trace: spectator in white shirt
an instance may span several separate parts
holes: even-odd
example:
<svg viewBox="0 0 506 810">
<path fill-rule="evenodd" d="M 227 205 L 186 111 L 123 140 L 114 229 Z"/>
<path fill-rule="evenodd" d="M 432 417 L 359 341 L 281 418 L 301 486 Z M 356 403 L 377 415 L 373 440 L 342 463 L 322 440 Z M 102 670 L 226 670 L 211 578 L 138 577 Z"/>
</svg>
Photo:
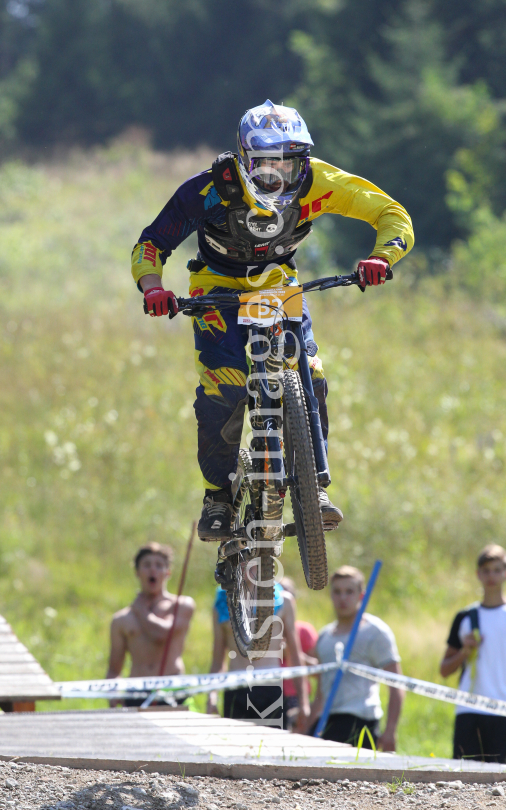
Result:
<svg viewBox="0 0 506 810">
<path fill-rule="evenodd" d="M 461 668 L 460 689 L 490 698 L 506 701 L 506 601 L 503 595 L 503 586 L 506 576 L 506 552 L 500 545 L 488 545 L 480 553 L 477 562 L 477 576 L 483 587 L 482 601 L 469 606 L 457 614 L 453 622 L 447 642 L 447 648 L 440 667 L 441 676 L 447 677 Z M 463 757 L 483 761 L 506 763 L 506 717 L 489 714 L 484 710 L 457 706 L 454 733 L 454 758 L 459 759 Z"/>
</svg>

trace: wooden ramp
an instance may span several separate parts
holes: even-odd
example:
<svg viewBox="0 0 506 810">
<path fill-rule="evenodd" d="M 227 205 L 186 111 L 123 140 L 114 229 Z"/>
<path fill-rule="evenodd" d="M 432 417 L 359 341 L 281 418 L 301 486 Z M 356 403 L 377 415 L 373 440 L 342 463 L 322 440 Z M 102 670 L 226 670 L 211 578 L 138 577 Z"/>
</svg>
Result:
<svg viewBox="0 0 506 810">
<path fill-rule="evenodd" d="M 5 619 L 0 615 L 0 708 L 8 712 L 34 710 L 36 700 L 60 700 L 60 695 L 52 681 L 29 651 L 18 639 Z"/>
<path fill-rule="evenodd" d="M 341 778 L 391 781 L 394 776 L 429 782 L 457 778 L 470 782 L 494 782 L 501 778 L 506 779 L 506 766 L 381 754 L 374 758 L 372 751 L 357 751 L 352 747 L 244 722 L 184 711 L 162 711 L 139 712 L 135 709 L 106 710 L 6 715 L 0 716 L 0 758 L 98 770 L 143 770 L 164 773 L 242 778 L 276 778 L 293 779 L 321 777 L 332 780 Z"/>
</svg>

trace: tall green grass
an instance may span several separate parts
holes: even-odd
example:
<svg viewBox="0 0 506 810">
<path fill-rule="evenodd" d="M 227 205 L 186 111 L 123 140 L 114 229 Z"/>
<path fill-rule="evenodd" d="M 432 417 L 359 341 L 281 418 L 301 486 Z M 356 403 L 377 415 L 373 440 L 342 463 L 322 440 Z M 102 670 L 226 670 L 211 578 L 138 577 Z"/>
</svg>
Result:
<svg viewBox="0 0 506 810">
<path fill-rule="evenodd" d="M 191 324 L 182 316 L 171 322 L 147 318 L 129 272 L 129 253 L 143 226 L 153 219 L 180 181 L 210 164 L 208 153 L 159 155 L 140 144 L 119 142 L 103 150 L 36 165 L 9 163 L 0 168 L 1 453 L 0 610 L 55 680 L 103 676 L 107 665 L 108 627 L 112 613 L 132 600 L 136 589 L 131 560 L 136 548 L 148 538 L 171 543 L 176 550 L 177 579 L 191 522 L 198 516 L 202 497 L 193 406 L 195 384 Z M 401 264 L 394 283 L 362 295 L 356 288 L 313 295 L 309 301 L 329 383 L 331 495 L 347 516 L 339 531 L 328 536 L 330 566 L 351 563 L 368 570 L 378 556 L 385 564 L 369 609 L 393 625 L 407 674 L 435 681 L 452 613 L 478 596 L 472 572 L 478 548 L 505 535 L 504 465 L 506 426 L 506 350 L 501 323 L 490 308 L 430 279 L 419 281 L 417 254 Z M 198 603 L 185 654 L 187 671 L 209 670 L 215 548 L 198 543 L 191 560 L 186 589 Z M 399 749 L 411 754 L 450 755 L 452 708 L 408 695 L 399 730 Z M 296 546 L 288 539 L 281 561 L 299 587 L 299 615 L 319 627 L 333 619 L 328 593 L 310 593 L 304 585 Z M 186 262 L 196 247 L 191 239 L 169 259 L 166 272 L 177 294 L 186 293 Z"/>
</svg>

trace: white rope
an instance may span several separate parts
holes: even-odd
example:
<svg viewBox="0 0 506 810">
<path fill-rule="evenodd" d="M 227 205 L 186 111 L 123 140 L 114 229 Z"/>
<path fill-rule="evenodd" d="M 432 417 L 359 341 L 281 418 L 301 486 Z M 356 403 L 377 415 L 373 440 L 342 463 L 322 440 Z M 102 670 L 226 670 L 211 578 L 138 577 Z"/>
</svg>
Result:
<svg viewBox="0 0 506 810">
<path fill-rule="evenodd" d="M 453 704 L 481 710 L 497 715 L 506 716 L 506 702 L 432 683 L 397 674 L 348 661 L 342 661 L 340 665 L 346 672 L 395 688 L 400 688 L 410 692 L 434 699 Z"/>
<path fill-rule="evenodd" d="M 108 699 L 145 698 L 170 700 L 218 690 L 231 690 L 271 684 L 272 682 L 328 672 L 341 668 L 351 674 L 437 700 L 506 717 L 506 702 L 389 672 L 349 661 L 341 661 L 342 645 L 336 645 L 336 662 L 308 666 L 255 669 L 251 666 L 245 670 L 222 673 L 177 676 L 121 678 L 90 681 L 76 681 L 56 683 L 62 698 L 85 698 L 94 699 L 102 697 Z"/>
<path fill-rule="evenodd" d="M 63 698 L 85 697 L 95 699 L 100 696 L 109 699 L 145 697 L 154 692 L 161 694 L 168 692 L 174 697 L 182 697 L 217 690 L 228 690 L 269 684 L 276 681 L 306 676 L 335 670 L 340 666 L 336 661 L 330 663 L 298 667 L 280 667 L 265 669 L 256 669 L 251 666 L 241 671 L 195 675 L 123 678 L 83 681 L 60 682 L 55 684 Z"/>
</svg>

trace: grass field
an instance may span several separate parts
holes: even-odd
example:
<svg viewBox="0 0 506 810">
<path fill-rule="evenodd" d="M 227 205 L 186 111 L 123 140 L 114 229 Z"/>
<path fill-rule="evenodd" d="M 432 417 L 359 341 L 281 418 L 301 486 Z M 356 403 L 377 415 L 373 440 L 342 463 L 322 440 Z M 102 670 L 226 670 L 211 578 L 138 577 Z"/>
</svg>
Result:
<svg viewBox="0 0 506 810">
<path fill-rule="evenodd" d="M 190 322 L 182 316 L 171 322 L 146 318 L 129 270 L 129 253 L 143 226 L 152 220 L 180 181 L 210 164 L 210 154 L 160 156 L 132 139 L 93 153 L 76 153 L 39 164 L 9 163 L 0 168 L 1 427 L 0 611 L 54 679 L 100 677 L 105 674 L 110 614 L 133 599 L 135 584 L 131 563 L 134 550 L 149 537 L 175 546 L 177 578 L 191 521 L 198 516 L 202 497 L 192 402 L 196 383 Z M 396 633 L 405 673 L 435 681 L 451 618 L 457 610 L 478 597 L 473 570 L 478 548 L 505 535 L 506 349 L 503 324 L 491 305 L 477 304 L 457 290 L 421 273 L 422 255 L 404 260 L 394 283 L 362 295 L 356 288 L 313 295 L 310 304 L 330 387 L 332 497 L 344 510 L 346 519 L 338 533 L 328 536 L 330 566 L 349 562 L 368 571 L 376 557 L 385 564 L 370 609 L 389 622 Z M 205 543 L 194 549 L 186 589 L 198 602 L 185 656 L 188 672 L 209 670 L 215 550 Z M 399 750 L 412 754 L 450 755 L 452 707 L 408 695 L 399 731 Z M 296 548 L 289 539 L 281 561 L 299 586 L 299 615 L 320 627 L 332 619 L 328 595 L 309 593 L 303 584 Z M 170 258 L 171 285 L 179 295 L 186 292 L 186 262 L 196 248 L 190 239 Z"/>
</svg>

